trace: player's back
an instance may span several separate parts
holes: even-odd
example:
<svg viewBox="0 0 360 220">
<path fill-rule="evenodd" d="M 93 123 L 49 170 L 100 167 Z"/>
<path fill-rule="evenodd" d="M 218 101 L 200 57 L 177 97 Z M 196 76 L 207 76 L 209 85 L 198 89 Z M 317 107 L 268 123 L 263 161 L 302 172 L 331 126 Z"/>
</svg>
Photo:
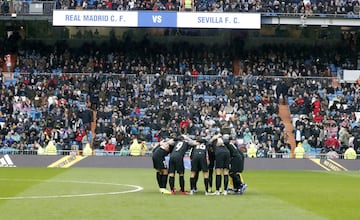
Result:
<svg viewBox="0 0 360 220">
<path fill-rule="evenodd" d="M 230 142 L 230 143 L 225 144 L 227 149 L 229 150 L 231 158 L 232 157 L 239 157 L 241 156 L 239 151 L 236 145 Z"/>
<path fill-rule="evenodd" d="M 180 140 L 176 142 L 170 154 L 170 157 L 184 157 L 189 148 L 189 144 L 186 141 Z"/>
<path fill-rule="evenodd" d="M 206 156 L 207 150 L 207 148 L 205 144 L 203 143 L 201 143 L 193 147 L 191 152 L 191 156 L 197 155 L 201 155 L 202 157 L 202 155 Z"/>
</svg>

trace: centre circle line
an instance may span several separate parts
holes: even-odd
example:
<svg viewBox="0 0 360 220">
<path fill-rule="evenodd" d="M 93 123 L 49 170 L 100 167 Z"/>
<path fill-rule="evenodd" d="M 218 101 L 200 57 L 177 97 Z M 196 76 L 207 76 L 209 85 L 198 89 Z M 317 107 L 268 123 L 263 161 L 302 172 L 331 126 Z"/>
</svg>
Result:
<svg viewBox="0 0 360 220">
<path fill-rule="evenodd" d="M 130 193 L 137 192 L 143 190 L 143 187 L 135 185 L 127 184 L 114 183 L 102 182 L 79 181 L 69 180 L 51 180 L 29 179 L 16 179 L 4 178 L 0 178 L 0 181 L 20 181 L 47 182 L 52 183 L 50 182 L 67 183 L 92 184 L 97 185 L 103 185 L 122 186 L 131 187 L 135 189 L 122 191 L 108 192 L 86 193 L 80 194 L 76 194 L 54 195 L 44 195 L 24 196 L 4 197 L 0 197 L 0 200 L 11 200 L 32 199 L 41 199 L 62 198 L 84 197 L 100 196 L 105 195 L 114 195 Z"/>
</svg>

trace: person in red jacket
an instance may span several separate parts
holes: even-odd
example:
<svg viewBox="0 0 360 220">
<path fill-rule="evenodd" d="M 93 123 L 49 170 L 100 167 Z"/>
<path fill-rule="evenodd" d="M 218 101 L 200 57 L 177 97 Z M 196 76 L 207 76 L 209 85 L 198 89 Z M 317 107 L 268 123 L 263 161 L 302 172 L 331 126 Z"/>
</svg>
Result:
<svg viewBox="0 0 360 220">
<path fill-rule="evenodd" d="M 321 123 L 323 119 L 322 114 L 321 116 L 320 112 L 316 112 L 318 113 L 314 114 L 313 119 L 314 122 L 317 123 Z"/>
<path fill-rule="evenodd" d="M 105 145 L 104 148 L 104 149 L 106 153 L 114 153 L 115 151 L 115 146 L 112 142 L 110 138 Z"/>
<path fill-rule="evenodd" d="M 75 140 L 78 146 L 79 150 L 82 150 L 82 140 L 85 135 L 86 137 L 86 132 L 84 128 L 77 128 L 76 132 L 75 133 Z"/>
<path fill-rule="evenodd" d="M 340 141 L 337 139 L 335 134 L 331 135 L 333 136 L 327 138 L 324 143 L 324 147 L 326 148 L 326 151 L 329 151 L 331 148 L 335 150 L 336 151 L 338 151 L 340 147 Z"/>
<path fill-rule="evenodd" d="M 320 102 L 319 98 L 316 98 L 312 104 L 312 110 L 314 115 L 315 115 L 319 112 L 321 111 L 321 100 Z"/>
</svg>

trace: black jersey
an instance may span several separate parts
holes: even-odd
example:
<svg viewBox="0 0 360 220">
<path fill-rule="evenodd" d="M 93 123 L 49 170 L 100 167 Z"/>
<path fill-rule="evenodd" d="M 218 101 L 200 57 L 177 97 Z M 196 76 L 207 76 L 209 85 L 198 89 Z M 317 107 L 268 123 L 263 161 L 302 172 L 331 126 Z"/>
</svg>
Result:
<svg viewBox="0 0 360 220">
<path fill-rule="evenodd" d="M 213 148 L 215 153 L 215 155 L 219 153 L 230 153 L 228 148 L 224 145 L 220 146 L 216 146 L 216 144 L 213 144 Z"/>
<path fill-rule="evenodd" d="M 229 143 L 225 144 L 225 145 L 229 151 L 230 153 L 230 157 L 241 157 L 240 151 L 238 149 L 235 144 L 231 143 Z"/>
<path fill-rule="evenodd" d="M 189 144 L 187 142 L 183 141 L 177 141 L 174 145 L 172 150 L 170 154 L 170 157 L 178 157 L 183 158 L 185 155 L 189 148 Z"/>
<path fill-rule="evenodd" d="M 230 160 L 230 173 L 234 173 L 243 172 L 244 168 L 244 154 L 237 148 L 235 144 L 231 143 L 227 143 L 226 146 L 229 150 L 231 159 Z"/>
<path fill-rule="evenodd" d="M 153 165 L 153 167 L 157 170 L 167 169 L 167 166 L 165 158 L 169 153 L 168 151 L 159 146 L 160 147 L 155 148 L 152 155 Z"/>
<path fill-rule="evenodd" d="M 206 144 L 202 143 L 200 143 L 192 148 L 190 156 L 191 160 L 191 171 L 196 172 L 201 171 L 205 172 L 208 172 L 208 167 L 206 155 L 207 155 L 207 149 Z"/>
<path fill-rule="evenodd" d="M 202 143 L 198 145 L 197 145 L 192 148 L 190 156 L 191 158 L 198 155 L 201 156 L 206 156 L 207 151 L 207 147 L 206 144 Z"/>
</svg>

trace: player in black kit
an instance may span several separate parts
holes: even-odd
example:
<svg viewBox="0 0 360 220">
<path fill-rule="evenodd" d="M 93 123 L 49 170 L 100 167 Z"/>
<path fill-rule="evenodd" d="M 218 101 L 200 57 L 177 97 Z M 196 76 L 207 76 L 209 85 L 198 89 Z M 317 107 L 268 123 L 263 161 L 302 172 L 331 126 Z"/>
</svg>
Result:
<svg viewBox="0 0 360 220">
<path fill-rule="evenodd" d="M 169 183 L 171 191 L 172 194 L 176 194 L 175 183 L 175 173 L 176 171 L 179 175 L 180 193 L 184 195 L 188 194 L 185 190 L 184 171 L 185 173 L 184 161 L 184 157 L 186 153 L 189 149 L 189 145 L 184 136 L 180 136 L 176 138 L 175 137 L 175 142 L 173 146 L 173 148 L 170 154 L 169 165 Z"/>
<path fill-rule="evenodd" d="M 213 174 L 215 163 L 215 155 L 214 148 L 211 144 L 209 145 L 208 146 L 208 161 L 209 161 L 208 165 L 209 173 L 208 172 L 209 178 L 209 184 L 210 190 L 212 193 L 213 181 Z"/>
<path fill-rule="evenodd" d="M 196 189 L 196 183 L 199 172 L 202 171 L 203 173 L 205 189 L 205 195 L 209 194 L 208 190 L 209 186 L 208 166 L 207 161 L 207 151 L 206 140 L 199 138 L 199 139 L 195 141 L 193 145 L 194 145 L 191 149 L 190 157 L 191 159 L 191 167 L 190 182 L 190 186 L 191 190 L 190 192 L 191 196 L 194 192 L 198 191 Z"/>
<path fill-rule="evenodd" d="M 222 177 L 223 175 L 224 180 L 223 191 L 223 195 L 227 195 L 228 182 L 230 157 L 230 153 L 226 146 L 224 144 L 221 133 L 218 133 L 211 138 L 209 142 L 211 143 L 214 148 L 215 156 L 215 161 L 216 181 L 215 179 L 216 188 L 215 195 L 220 195 L 220 190 Z"/>
<path fill-rule="evenodd" d="M 170 148 L 170 144 L 172 144 L 174 140 L 162 140 L 154 149 L 152 155 L 153 166 L 156 171 L 156 177 L 160 190 L 161 193 L 166 194 L 171 194 L 169 193 L 171 192 L 166 189 L 168 173 L 167 165 L 165 159 L 165 157 L 169 154 Z"/>
<path fill-rule="evenodd" d="M 235 194 L 243 194 L 243 193 L 247 187 L 247 184 L 243 183 L 241 176 L 242 171 L 243 173 L 244 167 L 244 155 L 238 148 L 235 144 L 231 142 L 231 139 L 229 135 L 225 134 L 223 137 L 224 142 L 230 153 L 230 167 L 229 174 L 233 181 L 233 190 Z"/>
</svg>

